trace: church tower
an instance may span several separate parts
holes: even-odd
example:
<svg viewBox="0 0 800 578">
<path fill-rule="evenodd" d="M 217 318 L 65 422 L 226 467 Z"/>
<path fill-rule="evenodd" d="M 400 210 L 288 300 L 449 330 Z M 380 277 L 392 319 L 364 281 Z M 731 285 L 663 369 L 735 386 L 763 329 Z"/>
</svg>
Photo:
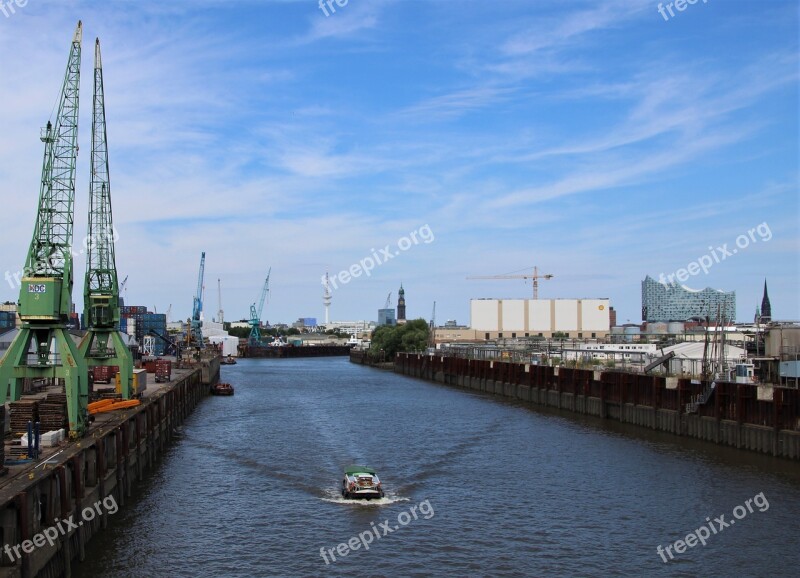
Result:
<svg viewBox="0 0 800 578">
<path fill-rule="evenodd" d="M 397 324 L 401 325 L 406 323 L 406 307 L 403 287 L 402 282 L 398 293 L 397 312 Z"/>
</svg>

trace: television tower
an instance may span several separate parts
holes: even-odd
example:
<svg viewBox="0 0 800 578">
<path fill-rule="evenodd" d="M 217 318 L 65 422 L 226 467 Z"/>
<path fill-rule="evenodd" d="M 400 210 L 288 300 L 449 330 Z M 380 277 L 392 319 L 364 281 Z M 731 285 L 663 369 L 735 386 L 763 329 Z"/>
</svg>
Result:
<svg viewBox="0 0 800 578">
<path fill-rule="evenodd" d="M 331 296 L 329 278 L 328 272 L 326 272 L 325 277 L 324 291 L 323 298 L 323 302 L 325 309 L 325 325 L 327 326 L 329 323 L 329 310 L 331 302 Z"/>
</svg>

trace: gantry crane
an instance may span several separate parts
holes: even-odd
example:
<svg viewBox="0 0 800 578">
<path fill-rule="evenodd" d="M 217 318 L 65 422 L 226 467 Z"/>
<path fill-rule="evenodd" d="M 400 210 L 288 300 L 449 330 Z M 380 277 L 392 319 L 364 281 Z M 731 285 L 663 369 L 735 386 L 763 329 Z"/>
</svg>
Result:
<svg viewBox="0 0 800 578">
<path fill-rule="evenodd" d="M 72 252 L 76 161 L 78 150 L 78 122 L 82 24 L 79 20 L 74 34 L 60 96 L 55 124 L 48 122 L 40 137 L 44 145 L 43 164 L 37 216 L 21 282 L 19 311 L 22 327 L 0 362 L 0 402 L 20 399 L 24 379 L 42 378 L 64 381 L 67 400 L 70 437 L 75 438 L 85 434 L 88 420 L 88 374 L 86 362 L 66 330 L 72 303 L 73 271 L 73 256 Z"/>
<path fill-rule="evenodd" d="M 118 331 L 120 317 L 119 290 L 115 256 L 106 125 L 102 66 L 99 39 L 96 39 L 95 49 L 90 194 L 89 205 L 87 263 L 84 286 L 84 315 L 87 331 L 79 346 L 79 351 L 90 369 L 95 366 L 119 366 L 118 381 L 123 399 L 131 399 L 133 357 Z"/>
<path fill-rule="evenodd" d="M 199 349 L 203 349 L 202 322 L 203 294 L 204 266 L 205 262 L 205 252 L 202 252 L 201 257 L 197 286 L 195 295 L 193 301 L 193 311 L 190 323 L 190 329 L 186 339 L 188 343 Z"/>
<path fill-rule="evenodd" d="M 256 309 L 255 303 L 251 304 L 250 311 L 250 320 L 251 330 L 248 342 L 252 346 L 257 346 L 261 345 L 260 325 L 261 321 L 261 317 L 266 297 L 269 291 L 269 282 L 271 271 L 271 267 L 270 267 L 267 274 L 260 298 L 258 309 Z"/>
<path fill-rule="evenodd" d="M 538 267 L 534 267 L 532 275 L 504 275 L 482 276 L 471 276 L 466 279 L 533 279 L 533 298 L 534 300 L 538 299 L 538 280 L 541 279 L 548 280 L 554 277 L 552 274 L 539 274 Z"/>
</svg>

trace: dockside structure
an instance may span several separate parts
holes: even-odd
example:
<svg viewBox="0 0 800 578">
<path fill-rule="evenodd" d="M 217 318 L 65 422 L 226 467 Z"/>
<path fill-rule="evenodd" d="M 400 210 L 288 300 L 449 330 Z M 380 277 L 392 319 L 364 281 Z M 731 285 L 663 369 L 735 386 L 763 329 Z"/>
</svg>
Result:
<svg viewBox="0 0 800 578">
<path fill-rule="evenodd" d="M 8 555 L 6 549 L 0 550 L 0 578 L 69 577 L 76 560 L 84 560 L 85 546 L 92 536 L 106 528 L 109 515 L 93 515 L 90 521 L 84 512 L 97 508 L 97 503 L 111 498 L 119 506 L 124 506 L 134 486 L 142 480 L 147 470 L 154 467 L 166 448 L 176 429 L 208 392 L 210 383 L 217 382 L 219 375 L 219 358 L 215 357 L 182 372 L 176 380 L 151 396 L 143 398 L 141 405 L 121 412 L 116 416 L 91 429 L 86 437 L 70 444 L 52 456 L 0 479 L 0 531 L 3 543 L 13 552 L 15 544 L 22 556 Z M 60 527 L 67 531 L 58 533 L 52 543 L 38 540 L 49 529 Z M 70 519 L 75 527 L 65 523 Z"/>
<path fill-rule="evenodd" d="M 395 372 L 462 388 L 485 392 L 496 396 L 632 424 L 656 430 L 800 461 L 800 390 L 768 386 L 723 382 L 712 384 L 695 380 L 611 371 L 598 371 L 433 355 L 401 353 L 395 358 Z M 359 363 L 364 352 L 354 351 L 350 360 Z"/>
</svg>

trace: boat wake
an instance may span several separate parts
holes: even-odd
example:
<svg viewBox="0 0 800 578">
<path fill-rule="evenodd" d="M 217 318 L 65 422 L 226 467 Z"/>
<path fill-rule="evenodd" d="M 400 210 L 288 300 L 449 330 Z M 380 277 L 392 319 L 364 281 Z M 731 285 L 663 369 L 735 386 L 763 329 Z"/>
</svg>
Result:
<svg viewBox="0 0 800 578">
<path fill-rule="evenodd" d="M 361 506 L 381 506 L 393 504 L 399 502 L 410 501 L 410 498 L 402 497 L 389 493 L 382 498 L 372 499 L 368 500 L 364 499 L 346 499 L 339 494 L 341 493 L 331 490 L 326 490 L 324 496 L 320 498 L 322 501 L 339 504 Z"/>
</svg>

